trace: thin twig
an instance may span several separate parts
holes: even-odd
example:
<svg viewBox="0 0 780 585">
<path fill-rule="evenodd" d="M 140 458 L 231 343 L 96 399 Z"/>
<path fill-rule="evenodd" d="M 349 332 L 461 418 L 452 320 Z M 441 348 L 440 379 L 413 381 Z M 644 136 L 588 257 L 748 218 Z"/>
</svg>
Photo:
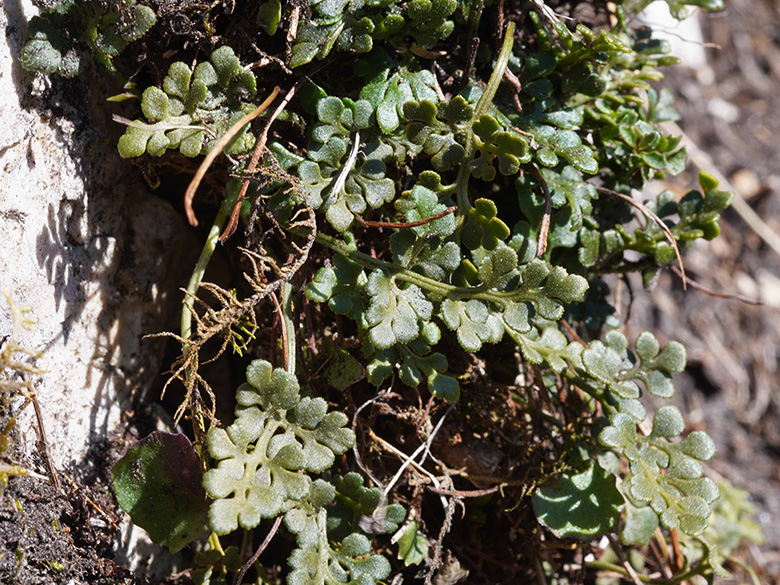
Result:
<svg viewBox="0 0 780 585">
<path fill-rule="evenodd" d="M 111 516 L 90 498 L 90 497 L 83 493 L 83 487 L 71 478 L 67 473 L 63 473 L 63 476 L 71 485 L 74 490 L 79 492 L 78 496 L 82 498 L 104 518 L 114 529 L 118 531 L 119 527 Z"/>
<path fill-rule="evenodd" d="M 598 571 L 601 576 L 622 579 L 629 577 L 624 567 L 611 563 L 598 560 L 585 562 L 585 566 L 590 569 L 594 569 Z M 643 583 L 657 583 L 658 581 L 654 578 L 643 575 L 637 575 L 640 585 Z"/>
<path fill-rule="evenodd" d="M 441 212 L 425 219 L 409 222 L 404 222 L 400 223 L 396 222 L 386 222 L 365 220 L 358 214 L 353 212 L 356 220 L 365 227 L 388 228 L 403 229 L 421 226 L 442 218 L 454 212 L 457 208 L 457 206 L 452 206 Z"/>
<path fill-rule="evenodd" d="M 718 292 L 708 288 L 707 287 L 688 277 L 687 282 L 692 288 L 713 297 L 735 300 L 751 305 L 760 306 L 764 304 L 763 301 L 748 298 L 738 294 Z M 671 269 L 678 277 L 683 277 L 676 266 L 672 266 Z"/>
<path fill-rule="evenodd" d="M 538 554 L 533 555 L 534 563 L 534 570 L 537 580 L 537 585 L 547 585 L 546 577 L 545 577 L 543 568 Z"/>
<path fill-rule="evenodd" d="M 301 10 L 301 6 L 293 6 L 289 19 L 289 26 L 286 39 L 289 46 L 296 40 L 297 36 L 300 14 Z"/>
<path fill-rule="evenodd" d="M 365 517 L 361 518 L 361 527 L 365 532 L 377 533 L 374 527 L 374 522 L 383 520 L 386 507 L 387 497 L 394 484 L 399 480 L 403 473 L 409 465 L 413 465 L 423 473 L 429 477 L 438 489 L 440 484 L 434 476 L 421 466 L 424 461 L 431 443 L 441 427 L 447 415 L 455 405 L 451 405 L 439 421 L 425 442 L 416 449 L 409 457 L 399 450 L 393 448 L 393 452 L 399 456 L 404 462 L 401 467 L 384 489 L 379 504 L 371 518 Z M 439 495 L 446 512 L 449 510 L 450 505 L 444 496 Z M 415 463 L 414 459 L 421 451 L 425 451 L 419 463 Z M 380 439 L 370 429 L 369 430 L 373 438 Z"/>
<path fill-rule="evenodd" d="M 60 486 L 56 471 L 50 457 L 43 420 L 42 412 L 34 392 L 25 395 L 26 400 L 32 403 L 39 428 L 41 450 L 43 453 L 53 486 L 59 491 L 60 490 Z"/>
<path fill-rule="evenodd" d="M 673 557 L 673 565 L 676 573 L 679 573 L 684 568 L 685 560 L 680 545 L 679 535 L 676 529 L 672 529 L 669 534 L 672 545 Z"/>
<path fill-rule="evenodd" d="M 368 432 L 371 439 L 378 443 L 381 448 L 391 453 L 403 461 L 409 461 L 411 466 L 412 467 L 422 474 L 427 476 L 435 486 L 439 487 L 441 485 L 438 479 L 429 471 L 416 461 L 412 459 L 405 453 L 383 438 L 378 435 L 370 428 L 368 428 Z"/>
<path fill-rule="evenodd" d="M 443 462 L 436 458 L 430 451 L 432 443 L 433 437 L 437 433 L 443 422 L 445 417 L 454 409 L 454 404 L 451 404 L 448 409 L 442 417 L 437 425 L 433 430 L 431 434 L 426 441 L 426 447 L 419 461 L 420 465 L 424 464 L 426 459 L 430 456 L 445 472 L 449 477 L 449 473 Z M 432 395 L 425 412 L 429 412 L 430 407 L 433 403 L 434 398 Z"/>
<path fill-rule="evenodd" d="M 505 22 L 504 9 L 504 0 L 499 0 L 497 6 L 496 31 L 503 31 Z M 496 43 L 495 50 L 496 52 L 500 51 L 501 45 L 501 40 L 500 35 L 495 35 Z"/>
<path fill-rule="evenodd" d="M 255 564 L 261 555 L 270 543 L 277 531 L 283 519 L 283 515 L 280 514 L 276 519 L 274 524 L 264 540 L 255 553 L 243 566 L 236 578 L 233 585 L 241 585 L 243 578 L 250 567 Z"/>
<path fill-rule="evenodd" d="M 550 24 L 554 26 L 556 23 L 560 23 L 560 19 L 559 15 L 554 12 L 549 6 L 547 6 L 543 0 L 531 0 L 531 2 Z"/>
<path fill-rule="evenodd" d="M 667 542 L 659 526 L 654 532 L 655 543 L 656 542 L 658 550 L 662 558 L 665 562 L 659 564 L 667 579 L 671 579 L 673 575 L 670 567 L 672 563 L 671 556 Z"/>
<path fill-rule="evenodd" d="M 271 126 L 287 105 L 294 96 L 297 90 L 306 80 L 302 78 L 289 90 L 280 103 L 269 118 L 258 140 L 249 163 L 245 171 L 246 177 L 244 178 L 230 217 L 229 221 L 219 239 L 222 243 L 236 231 L 242 203 L 248 189 L 251 175 L 255 170 L 265 147 Z"/>
<path fill-rule="evenodd" d="M 287 330 L 283 313 L 283 310 L 276 293 L 274 292 L 269 295 L 275 307 L 278 316 L 281 329 L 282 348 L 285 370 L 288 370 L 288 343 Z"/>
<path fill-rule="evenodd" d="M 360 143 L 360 134 L 359 130 L 356 130 L 353 144 L 347 159 L 344 165 L 340 171 L 327 197 L 338 197 L 340 193 L 344 188 L 348 176 L 354 167 L 358 155 Z"/>
<path fill-rule="evenodd" d="M 675 239 L 669 227 L 653 212 L 643 204 L 624 194 L 603 187 L 595 186 L 596 190 L 619 198 L 638 209 L 655 223 L 662 231 L 674 250 L 680 269 L 680 275 L 683 284 L 683 288 L 687 289 L 687 278 L 685 273 L 685 269 L 679 249 Z"/>
<path fill-rule="evenodd" d="M 531 148 L 535 150 L 539 148 L 539 146 L 535 140 L 535 135 L 520 128 L 516 126 L 513 126 L 513 130 L 519 134 L 529 138 Z"/>
<path fill-rule="evenodd" d="M 287 372 L 293 376 L 296 376 L 296 359 L 297 349 L 296 328 L 294 318 L 292 299 L 292 292 L 293 288 L 291 282 L 288 280 L 282 284 L 280 293 L 281 299 L 281 312 L 280 316 L 286 342 L 284 349 L 284 366 Z"/>
<path fill-rule="evenodd" d="M 551 197 L 547 183 L 539 170 L 535 165 L 531 165 L 532 171 L 539 182 L 545 198 L 545 208 L 540 227 L 537 245 L 536 258 L 540 257 L 547 251 L 549 229 L 551 218 Z"/>
<path fill-rule="evenodd" d="M 620 545 L 611 534 L 606 534 L 612 548 L 632 581 L 636 585 L 642 585 L 642 582 L 634 569 L 630 563 L 626 558 Z"/>
<path fill-rule="evenodd" d="M 463 70 L 461 78 L 461 86 L 465 87 L 472 73 L 477 55 L 480 42 L 478 35 L 478 29 L 484 7 L 484 0 L 478 0 L 473 6 L 468 18 L 469 22 L 468 35 L 465 45 L 468 49 L 468 60 Z"/>
<path fill-rule="evenodd" d="M 522 104 L 519 96 L 522 89 L 522 85 L 518 77 L 507 67 L 504 73 L 504 75 L 507 80 L 512 86 L 514 90 L 513 95 L 513 99 L 516 109 L 520 114 L 523 110 Z"/>
<path fill-rule="evenodd" d="M 377 435 L 373 430 L 368 428 L 369 436 L 383 448 L 403 460 L 407 460 L 407 455 L 381 437 Z M 429 471 L 417 462 L 412 460 L 410 465 L 420 473 L 428 477 L 436 488 L 441 488 L 441 484 L 437 478 Z M 441 500 L 445 510 L 448 504 L 448 503 L 442 494 Z"/>
<path fill-rule="evenodd" d="M 191 226 L 197 226 L 198 222 L 196 217 L 192 208 L 192 202 L 196 192 L 203 178 L 213 162 L 232 139 L 242 130 L 244 126 L 263 113 L 270 105 L 279 93 L 279 88 L 276 86 L 269 96 L 263 103 L 254 110 L 243 117 L 230 128 L 215 144 L 204 158 L 188 187 L 185 193 L 184 202 L 185 213 Z"/>
<path fill-rule="evenodd" d="M 587 343 L 582 339 L 572 327 L 565 319 L 561 319 L 561 324 L 567 331 L 573 340 L 581 344 L 582 346 L 587 347 Z"/>
<path fill-rule="evenodd" d="M 445 537 L 450 531 L 454 514 L 456 503 L 463 503 L 453 497 L 449 502 L 445 512 L 445 517 L 439 532 L 437 539 L 434 544 L 433 549 L 432 561 L 425 579 L 425 585 L 432 585 L 434 575 L 442 564 L 441 558 L 443 548 L 442 544 Z"/>
<path fill-rule="evenodd" d="M 473 70 L 480 43 L 479 37 L 473 36 L 469 42 L 469 47 L 468 60 L 463 72 L 461 80 L 461 85 L 465 87 Z"/>
<path fill-rule="evenodd" d="M 400 478 L 405 470 L 420 453 L 427 450 L 441 427 L 446 417 L 455 405 L 451 405 L 438 422 L 427 439 L 408 457 L 385 488 L 383 492 L 386 497 L 394 485 Z"/>
<path fill-rule="evenodd" d="M 416 42 L 412 42 L 411 46 L 409 47 L 409 51 L 413 54 L 417 56 L 425 59 L 434 60 L 439 59 L 447 55 L 447 51 L 442 50 L 438 50 L 434 51 L 420 47 Z"/>
<path fill-rule="evenodd" d="M 50 476 L 40 474 L 32 470 L 13 463 L 6 463 L 0 462 L 0 472 L 6 476 L 13 476 L 28 477 L 40 481 L 47 482 L 51 482 Z"/>
<path fill-rule="evenodd" d="M 277 57 L 270 55 L 263 51 L 254 43 L 252 43 L 253 49 L 262 57 L 256 62 L 251 64 L 246 67 L 249 71 L 256 68 L 262 68 L 266 66 L 270 63 L 273 63 L 280 67 L 287 75 L 293 75 L 293 71 L 289 69 L 283 60 Z"/>
<path fill-rule="evenodd" d="M 478 490 L 452 490 L 429 486 L 425 486 L 428 490 L 440 495 L 457 497 L 458 498 L 464 498 L 479 497 L 499 492 L 501 488 L 500 484 L 489 488 Z"/>
</svg>

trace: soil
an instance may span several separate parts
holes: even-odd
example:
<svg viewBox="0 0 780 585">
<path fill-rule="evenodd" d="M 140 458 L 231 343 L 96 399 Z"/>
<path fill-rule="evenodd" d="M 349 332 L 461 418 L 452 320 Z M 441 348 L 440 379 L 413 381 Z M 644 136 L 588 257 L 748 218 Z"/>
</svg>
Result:
<svg viewBox="0 0 780 585">
<path fill-rule="evenodd" d="M 75 585 L 148 585 L 147 581 L 135 576 L 114 560 L 120 518 L 117 513 L 115 501 L 107 480 L 107 465 L 114 457 L 105 446 L 98 444 L 92 451 L 80 469 L 71 471 L 62 470 L 56 473 L 59 486 L 33 477 L 15 477 L 11 479 L 0 500 L 0 583 L 7 585 L 49 585 L 56 583 Z"/>
<path fill-rule="evenodd" d="M 735 299 L 715 298 L 690 286 L 685 291 L 679 278 L 665 272 L 649 291 L 633 280 L 623 291 L 623 308 L 631 338 L 644 329 L 653 330 L 661 340 L 678 339 L 688 348 L 689 369 L 676 378 L 677 397 L 692 428 L 707 429 L 719 448 L 709 474 L 725 478 L 751 492 L 767 542 L 742 548 L 737 555 L 756 569 L 763 584 L 780 583 L 780 524 L 772 520 L 780 517 L 780 384 L 778 374 L 778 349 L 780 345 L 780 255 L 759 238 L 734 211 L 725 212 L 722 237 L 705 247 L 697 247 L 684 255 L 687 274 L 706 289 L 763 300 L 761 307 Z M 706 40 L 719 46 L 708 51 L 708 67 L 696 73 L 685 70 L 670 73 L 664 83 L 675 92 L 685 133 L 714 160 L 714 167 L 725 173 L 772 230 L 780 234 L 780 174 L 774 174 L 780 166 L 780 117 L 771 113 L 780 110 L 780 12 L 771 0 L 731 0 L 725 12 L 701 16 Z M 12 478 L 0 501 L 0 584 L 146 584 L 113 561 L 118 519 L 107 470 L 116 457 L 108 445 L 100 446 L 82 468 L 59 472 L 60 488 L 33 478 Z M 452 452 L 453 459 L 490 463 L 490 453 Z M 694 172 L 675 179 L 675 184 L 696 187 Z M 739 574 L 721 583 L 746 582 L 745 576 Z"/>
</svg>

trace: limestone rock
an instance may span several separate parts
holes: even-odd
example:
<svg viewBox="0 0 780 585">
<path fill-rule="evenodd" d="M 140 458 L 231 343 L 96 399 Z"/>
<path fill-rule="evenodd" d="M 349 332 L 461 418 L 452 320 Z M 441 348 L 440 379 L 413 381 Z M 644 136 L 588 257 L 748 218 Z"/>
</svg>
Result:
<svg viewBox="0 0 780 585">
<path fill-rule="evenodd" d="M 39 324 L 20 341 L 43 354 L 37 365 L 46 371 L 35 384 L 52 460 L 57 468 L 80 462 L 93 440 L 107 437 L 119 428 L 133 394 L 142 393 L 160 374 L 162 341 L 142 337 L 176 326 L 176 302 L 170 302 L 185 281 L 189 267 L 181 258 L 182 250 L 194 250 L 192 236 L 172 206 L 150 193 L 129 166 L 117 156 L 105 96 L 98 94 L 101 82 L 97 68 L 74 80 L 48 79 L 22 70 L 17 60 L 27 20 L 34 12 L 33 5 L 12 0 L 3 3 L 0 19 L 0 113 L 0 288 L 8 288 L 16 303 L 31 306 Z M 27 409 L 18 422 L 28 453 L 35 449 L 36 432 L 32 409 Z M 0 341 L 10 331 L 9 316 L 0 310 Z"/>
</svg>

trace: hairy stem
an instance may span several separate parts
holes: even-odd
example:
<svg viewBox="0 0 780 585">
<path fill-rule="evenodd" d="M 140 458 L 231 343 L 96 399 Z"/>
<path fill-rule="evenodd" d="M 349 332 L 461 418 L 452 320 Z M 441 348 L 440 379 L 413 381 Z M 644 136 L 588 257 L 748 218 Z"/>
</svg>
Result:
<svg viewBox="0 0 780 585">
<path fill-rule="evenodd" d="M 219 209 L 195 267 L 190 278 L 182 305 L 181 322 L 181 338 L 188 341 L 192 334 L 192 320 L 194 308 L 194 300 L 198 289 L 203 280 L 207 266 L 215 250 L 223 226 L 228 216 L 226 209 L 223 204 Z M 208 541 L 211 548 L 225 554 L 217 533 L 212 532 Z M 190 347 L 185 341 L 182 345 L 182 352 L 185 356 Z M 198 412 L 198 422 L 202 429 L 204 426 L 202 416 Z M 189 379 L 189 372 L 185 372 L 185 377 Z"/>
<path fill-rule="evenodd" d="M 183 303 L 181 318 L 181 337 L 185 340 L 189 340 L 192 334 L 192 318 L 194 307 L 194 300 L 198 289 L 203 280 L 206 269 L 214 252 L 223 226 L 229 214 L 222 205 L 215 218 L 199 258 L 190 278 Z M 182 351 L 186 353 L 189 346 L 188 344 L 184 344 Z"/>
</svg>

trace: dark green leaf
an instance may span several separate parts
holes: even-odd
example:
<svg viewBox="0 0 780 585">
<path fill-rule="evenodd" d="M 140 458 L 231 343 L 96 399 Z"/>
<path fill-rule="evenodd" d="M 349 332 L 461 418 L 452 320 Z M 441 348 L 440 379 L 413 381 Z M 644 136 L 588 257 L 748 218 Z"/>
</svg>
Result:
<svg viewBox="0 0 780 585">
<path fill-rule="evenodd" d="M 591 460 L 585 470 L 577 473 L 564 474 L 552 482 L 538 489 L 533 496 L 533 506 L 538 520 L 560 538 L 573 537 L 588 540 L 611 531 L 614 527 L 623 504 L 623 497 L 615 486 L 615 477 L 605 471 Z"/>
<path fill-rule="evenodd" d="M 118 503 L 130 516 L 134 523 L 147 531 L 153 542 L 169 547 L 172 552 L 177 552 L 193 540 L 206 537 L 209 533 L 207 514 L 209 504 L 202 486 L 202 469 L 200 461 L 186 436 L 156 431 L 132 445 L 125 456 L 114 465 L 111 474 Z"/>
</svg>

